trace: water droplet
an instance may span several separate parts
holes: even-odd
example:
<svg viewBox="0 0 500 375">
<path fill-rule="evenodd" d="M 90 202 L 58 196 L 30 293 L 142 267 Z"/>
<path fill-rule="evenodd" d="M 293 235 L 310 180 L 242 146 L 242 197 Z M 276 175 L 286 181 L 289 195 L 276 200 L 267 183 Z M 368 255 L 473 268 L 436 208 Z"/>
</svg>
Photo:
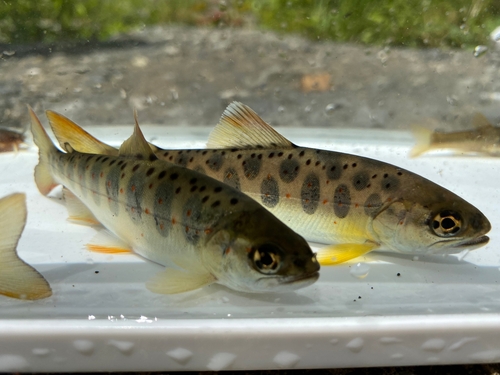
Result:
<svg viewBox="0 0 500 375">
<path fill-rule="evenodd" d="M 221 298 L 223 303 L 225 303 L 229 302 L 229 298 L 225 296 Z"/>
<path fill-rule="evenodd" d="M 369 265 L 365 263 L 358 263 L 350 268 L 350 275 L 356 278 L 361 279 L 365 278 L 368 274 L 370 269 Z"/>
<path fill-rule="evenodd" d="M 134 347 L 134 343 L 129 341 L 111 340 L 108 343 L 108 344 L 115 347 L 116 348 L 122 353 L 126 355 L 130 355 L 132 352 Z"/>
<path fill-rule="evenodd" d="M 273 358 L 273 362 L 281 368 L 288 368 L 293 367 L 299 362 L 300 358 L 300 357 L 293 353 L 292 353 L 285 351 L 281 351 Z"/>
<path fill-rule="evenodd" d="M 46 356 L 50 354 L 50 350 L 46 348 L 34 348 L 33 350 L 32 348 L 32 353 L 36 356 L 42 357 Z"/>
<path fill-rule="evenodd" d="M 89 340 L 82 339 L 80 340 L 76 340 L 73 342 L 73 346 L 76 350 L 82 354 L 86 355 L 90 355 L 93 353 L 94 349 L 94 343 Z"/>
<path fill-rule="evenodd" d="M 362 338 L 358 337 L 359 338 L 355 338 L 349 342 L 346 346 L 348 349 L 355 353 L 359 353 L 363 348 L 364 344 L 364 340 Z"/>
<path fill-rule="evenodd" d="M 401 353 L 396 353 L 391 355 L 391 359 L 393 359 L 398 360 L 403 358 L 403 354 Z"/>
<path fill-rule="evenodd" d="M 10 355 L 0 355 L 0 372 L 15 372 L 24 370 L 29 367 L 29 363 L 24 357 L 17 355 Z"/>
<path fill-rule="evenodd" d="M 445 346 L 445 341 L 441 339 L 435 338 L 426 341 L 421 347 L 421 349 L 426 351 L 433 352 L 439 352 L 443 350 Z"/>
<path fill-rule="evenodd" d="M 97 318 L 93 315 L 89 315 L 88 318 L 88 320 L 94 320 Z"/>
<path fill-rule="evenodd" d="M 285 110 L 284 106 L 279 106 L 278 108 L 278 112 L 281 113 L 283 113 Z"/>
<path fill-rule="evenodd" d="M 381 337 L 379 340 L 380 343 L 385 344 L 392 344 L 401 343 L 402 341 L 401 339 L 394 337 Z"/>
<path fill-rule="evenodd" d="M 167 355 L 178 363 L 183 365 L 185 364 L 192 358 L 193 354 L 192 352 L 184 348 L 179 347 L 166 353 Z"/>
<path fill-rule="evenodd" d="M 233 363 L 236 358 L 236 355 L 231 353 L 222 352 L 216 354 L 211 358 L 209 364 L 208 362 L 207 368 L 212 371 L 219 371 L 228 369 Z"/>
<path fill-rule="evenodd" d="M 467 337 L 465 338 L 464 338 L 451 345 L 449 348 L 450 351 L 455 351 L 461 349 L 466 343 L 477 341 L 477 338 L 471 337 Z"/>
<path fill-rule="evenodd" d="M 307 105 L 304 110 L 307 114 L 308 113 L 311 111 L 312 107 L 309 105 Z"/>
<path fill-rule="evenodd" d="M 14 55 L 16 52 L 14 51 L 10 51 L 4 50 L 3 53 L 4 55 L 9 56 L 9 57 Z"/>
<path fill-rule="evenodd" d="M 336 338 L 330 340 L 330 344 L 334 345 L 338 344 L 339 340 Z"/>
<path fill-rule="evenodd" d="M 479 45 L 475 47 L 474 50 L 473 54 L 476 58 L 481 56 L 487 52 L 488 51 L 488 47 L 483 45 Z"/>
</svg>

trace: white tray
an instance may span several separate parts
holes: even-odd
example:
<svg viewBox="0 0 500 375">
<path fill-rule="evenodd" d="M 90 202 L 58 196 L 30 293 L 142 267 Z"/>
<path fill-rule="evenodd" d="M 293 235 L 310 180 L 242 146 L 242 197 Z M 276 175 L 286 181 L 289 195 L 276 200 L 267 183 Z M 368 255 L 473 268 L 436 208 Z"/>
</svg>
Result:
<svg viewBox="0 0 500 375">
<path fill-rule="evenodd" d="M 378 253 L 359 260 L 364 263 L 370 262 L 368 275 L 364 279 L 354 278 L 356 263 L 321 270 L 318 283 L 294 293 L 262 295 L 248 295 L 234 292 L 221 286 L 211 286 L 189 294 L 170 296 L 153 294 L 145 288 L 145 281 L 162 267 L 132 255 L 112 256 L 87 252 L 83 245 L 95 235 L 94 229 L 66 222 L 66 208 L 59 199 L 41 197 L 33 182 L 33 169 L 37 162 L 37 150 L 33 146 L 24 152 L 0 154 L 0 197 L 16 191 L 26 191 L 28 203 L 28 222 L 18 248 L 21 257 L 34 266 L 47 278 L 53 289 L 53 297 L 30 303 L 0 296 L 0 371 L 58 372 L 93 371 L 150 371 L 350 367 L 496 362 L 500 360 L 500 251 L 498 247 L 498 228 L 500 224 L 498 177 L 500 159 L 438 155 L 411 160 L 406 157 L 411 144 L 410 135 L 402 132 L 281 129 L 282 133 L 300 144 L 349 152 L 392 162 L 425 176 L 457 193 L 481 209 L 492 222 L 491 242 L 486 246 L 468 254 L 413 258 Z M 144 125 L 146 137 L 165 147 L 203 147 L 210 128 L 181 129 Z M 87 128 L 91 133 L 116 146 L 131 133 L 132 126 Z"/>
</svg>

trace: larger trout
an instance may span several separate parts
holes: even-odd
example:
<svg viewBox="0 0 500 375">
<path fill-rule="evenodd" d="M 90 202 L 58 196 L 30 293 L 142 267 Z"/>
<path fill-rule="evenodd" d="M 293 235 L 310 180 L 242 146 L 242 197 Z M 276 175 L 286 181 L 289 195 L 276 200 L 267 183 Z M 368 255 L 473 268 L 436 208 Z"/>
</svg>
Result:
<svg viewBox="0 0 500 375">
<path fill-rule="evenodd" d="M 150 260 L 168 267 L 147 283 L 147 287 L 154 292 L 167 294 L 188 291 L 213 283 L 219 283 L 237 291 L 250 292 L 268 292 L 294 290 L 311 284 L 318 279 L 319 265 L 306 241 L 287 227 L 261 206 L 239 191 L 200 173 L 157 159 L 144 139 L 136 121 L 134 134 L 122 145 L 117 155 L 85 154 L 73 150 L 70 145 L 65 145 L 66 152 L 59 151 L 52 143 L 34 112 L 30 109 L 33 137 L 39 149 L 39 163 L 35 169 L 35 181 L 41 193 L 47 195 L 56 185 L 61 184 L 68 189 L 67 198 L 71 219 L 99 222 L 136 253 Z"/>
<path fill-rule="evenodd" d="M 290 227 L 310 241 L 332 244 L 317 255 L 321 264 L 337 264 L 377 249 L 408 254 L 448 254 L 482 246 L 490 240 L 485 234 L 492 228 L 489 221 L 478 209 L 448 190 L 416 174 L 390 164 L 359 156 L 297 146 L 278 133 L 247 106 L 234 101 L 224 112 L 219 123 L 211 133 L 208 143 L 209 149 L 185 150 L 165 150 L 152 146 L 158 157 L 184 167 L 202 172 L 235 188 L 255 199 Z M 97 149 L 110 154 L 116 154 L 117 150 L 98 141 L 69 120 L 48 110 L 48 116 L 55 133 L 61 143 L 69 142 L 76 150 Z M 75 141 L 71 134 L 86 134 Z"/>
</svg>

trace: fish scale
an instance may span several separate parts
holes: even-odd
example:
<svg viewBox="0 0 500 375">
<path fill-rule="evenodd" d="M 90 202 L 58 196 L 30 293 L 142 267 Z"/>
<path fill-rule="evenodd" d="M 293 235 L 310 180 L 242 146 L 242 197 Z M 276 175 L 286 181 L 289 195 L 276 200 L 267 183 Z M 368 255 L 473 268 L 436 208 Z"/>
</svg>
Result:
<svg viewBox="0 0 500 375">
<path fill-rule="evenodd" d="M 31 111 L 34 139 L 40 150 L 40 162 L 35 171 L 35 179 L 40 190 L 45 196 L 57 183 L 64 186 L 71 218 L 76 221 L 98 222 L 136 253 L 148 259 L 171 268 L 162 273 L 147 285 L 151 291 L 167 293 L 179 292 L 217 282 L 236 290 L 250 292 L 265 292 L 296 289 L 313 283 L 318 277 L 319 264 L 305 241 L 246 195 L 218 181 L 188 169 L 157 159 L 143 138 L 137 125 L 133 136 L 126 141 L 117 155 L 79 153 L 66 144 L 66 153 L 55 149 L 35 115 Z M 176 268 L 183 272 L 174 272 Z"/>
<path fill-rule="evenodd" d="M 376 249 L 411 254 L 455 253 L 467 248 L 476 248 L 488 242 L 489 238 L 485 235 L 491 228 L 489 221 L 479 210 L 452 192 L 416 174 L 393 165 L 364 157 L 331 151 L 299 147 L 279 134 L 246 105 L 235 102 L 228 106 L 209 138 L 208 149 L 188 150 L 164 150 L 150 145 L 159 158 L 205 174 L 240 190 L 260 203 L 291 228 L 311 241 L 334 245 L 328 247 L 318 255 L 323 264 L 336 264 Z M 85 133 L 85 142 L 73 139 L 72 135 L 82 131 L 77 125 L 59 115 L 48 113 L 49 119 L 60 144 L 69 143 L 79 149 L 102 149 L 112 154 L 118 151 Z"/>
</svg>

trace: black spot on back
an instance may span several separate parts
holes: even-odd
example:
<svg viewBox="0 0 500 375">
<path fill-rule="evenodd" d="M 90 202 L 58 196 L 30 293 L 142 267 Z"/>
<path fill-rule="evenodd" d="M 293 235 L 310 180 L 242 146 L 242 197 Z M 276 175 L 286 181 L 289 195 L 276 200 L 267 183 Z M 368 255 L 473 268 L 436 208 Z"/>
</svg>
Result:
<svg viewBox="0 0 500 375">
<path fill-rule="evenodd" d="M 221 168 L 224 161 L 224 159 L 222 155 L 220 153 L 216 152 L 217 153 L 212 154 L 208 160 L 207 159 L 206 163 L 211 170 L 215 171 L 219 171 Z"/>
<path fill-rule="evenodd" d="M 355 190 L 360 191 L 366 188 L 369 183 L 370 179 L 369 175 L 366 171 L 362 171 L 362 172 L 355 174 L 352 181 Z"/>
<path fill-rule="evenodd" d="M 325 164 L 325 169 L 327 177 L 330 180 L 337 180 L 341 177 L 342 171 L 342 164 L 337 160 L 328 160 Z"/>
</svg>

